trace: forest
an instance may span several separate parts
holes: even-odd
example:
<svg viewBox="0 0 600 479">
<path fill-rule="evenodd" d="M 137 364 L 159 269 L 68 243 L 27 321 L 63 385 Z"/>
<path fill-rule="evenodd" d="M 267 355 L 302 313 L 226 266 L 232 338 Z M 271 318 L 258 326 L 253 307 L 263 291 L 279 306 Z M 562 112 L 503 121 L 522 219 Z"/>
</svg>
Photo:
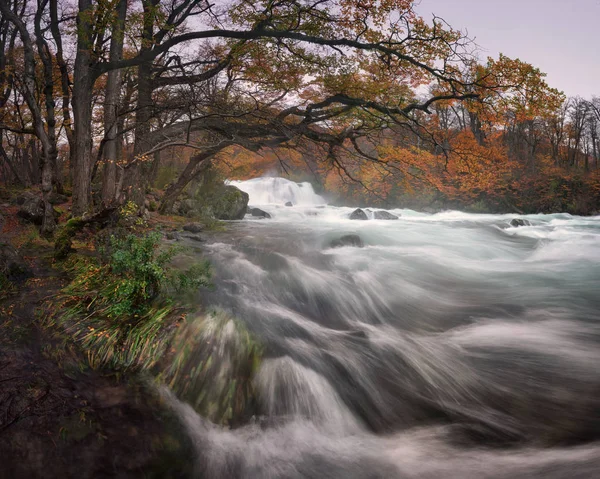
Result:
<svg viewBox="0 0 600 479">
<path fill-rule="evenodd" d="M 439 208 L 455 205 L 491 211 L 564 211 L 587 214 L 597 211 L 600 108 L 599 99 L 568 98 L 545 82 L 544 74 L 526 62 L 505 57 L 480 59 L 472 41 L 461 31 L 453 29 L 440 18 L 424 19 L 416 14 L 411 1 L 368 2 L 270 2 L 140 1 L 59 2 L 3 1 L 0 33 L 1 183 L 39 188 L 46 208 L 42 230 L 49 235 L 57 228 L 49 207 L 50 194 L 73 193 L 73 217 L 132 200 L 143 210 L 145 194 L 168 159 L 179 158 L 178 166 L 164 186 L 161 211 L 167 211 L 186 186 L 211 163 L 235 179 L 263 174 L 273 169 L 307 177 L 333 196 L 363 198 L 376 203 Z"/>
<path fill-rule="evenodd" d="M 0 0 L 0 477 L 206 477 L 210 478 L 485 477 L 593 477 L 599 467 L 600 411 L 599 341 L 600 97 L 567 97 L 533 62 L 501 54 L 490 56 L 465 29 L 435 15 L 424 15 L 416 0 Z"/>
</svg>

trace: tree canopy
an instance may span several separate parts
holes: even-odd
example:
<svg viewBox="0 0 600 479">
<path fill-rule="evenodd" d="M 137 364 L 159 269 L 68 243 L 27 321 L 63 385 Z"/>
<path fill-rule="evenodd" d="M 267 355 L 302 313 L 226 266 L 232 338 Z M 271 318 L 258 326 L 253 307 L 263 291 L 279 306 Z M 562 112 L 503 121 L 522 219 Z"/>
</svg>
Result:
<svg viewBox="0 0 600 479">
<path fill-rule="evenodd" d="M 380 173 L 381 181 L 398 184 L 410 174 L 444 189 L 439 174 L 432 173 L 430 156 L 443 159 L 446 171 L 470 169 L 460 152 L 472 140 L 453 138 L 458 130 L 469 130 L 475 141 L 469 151 L 471 161 L 499 131 L 521 130 L 535 136 L 542 121 L 547 131 L 556 131 L 565 102 L 564 95 L 548 86 L 542 73 L 529 63 L 503 56 L 481 62 L 476 55 L 476 46 L 463 31 L 452 28 L 441 17 L 423 18 L 415 12 L 413 0 L 235 0 L 212 3 L 206 0 L 81 0 L 69 2 L 54 0 L 0 0 L 0 123 L 3 178 L 27 184 L 41 182 L 46 212 L 42 230 L 50 234 L 55 226 L 48 199 L 53 189 L 61 193 L 65 182 L 73 187 L 73 216 L 132 200 L 143 208 L 145 192 L 166 153 L 185 146 L 195 151 L 177 178 L 167 186 L 161 210 L 168 211 L 179 194 L 210 163 L 222 161 L 234 147 L 257 153 L 272 148 L 311 151 L 322 167 L 353 180 L 363 181 L 357 168 Z M 579 140 L 574 140 L 573 151 L 580 151 L 588 129 L 596 165 L 598 156 L 598 102 L 587 102 L 579 123 Z M 556 140 L 556 156 L 569 133 Z M 489 176 L 490 165 L 478 163 Z"/>
</svg>

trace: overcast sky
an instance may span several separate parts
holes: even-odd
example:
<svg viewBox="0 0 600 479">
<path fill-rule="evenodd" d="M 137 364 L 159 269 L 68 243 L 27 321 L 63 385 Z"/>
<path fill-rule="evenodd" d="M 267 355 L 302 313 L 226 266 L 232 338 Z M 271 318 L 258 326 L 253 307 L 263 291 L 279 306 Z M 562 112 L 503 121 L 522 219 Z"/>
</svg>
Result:
<svg viewBox="0 0 600 479">
<path fill-rule="evenodd" d="M 570 96 L 578 95 L 587 98 L 600 95 L 600 0 L 421 0 L 417 10 L 422 16 L 429 19 L 432 13 L 444 18 L 453 28 L 465 29 L 481 48 L 480 57 L 495 56 L 500 52 L 510 57 L 517 58 L 532 64 L 547 74 L 549 85 L 563 91 Z"/>
</svg>

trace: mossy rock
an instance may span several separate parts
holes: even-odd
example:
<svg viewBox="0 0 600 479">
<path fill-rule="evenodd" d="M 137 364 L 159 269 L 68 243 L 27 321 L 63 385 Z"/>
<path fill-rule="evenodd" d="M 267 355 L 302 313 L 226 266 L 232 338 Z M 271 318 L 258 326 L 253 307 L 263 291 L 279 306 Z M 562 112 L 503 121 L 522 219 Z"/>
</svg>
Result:
<svg viewBox="0 0 600 479">
<path fill-rule="evenodd" d="M 252 379 L 261 362 L 263 349 L 243 325 L 223 311 L 215 311 L 203 317 L 194 318 L 180 327 L 171 347 L 176 353 L 163 377 L 171 388 L 179 397 L 193 406 L 198 413 L 217 424 L 233 426 L 245 423 L 256 411 L 256 403 Z"/>
<path fill-rule="evenodd" d="M 223 185 L 217 188 L 212 188 L 207 191 L 205 190 L 200 191 L 199 197 L 197 200 L 200 204 L 200 210 L 203 215 L 222 220 L 236 220 L 243 219 L 246 213 L 249 197 L 247 193 L 232 185 Z"/>
<path fill-rule="evenodd" d="M 84 223 L 81 218 L 72 218 L 65 223 L 59 230 L 58 234 L 56 235 L 54 247 L 54 258 L 57 260 L 63 260 L 73 251 L 72 244 L 73 238 L 78 231 L 83 227 Z"/>
</svg>

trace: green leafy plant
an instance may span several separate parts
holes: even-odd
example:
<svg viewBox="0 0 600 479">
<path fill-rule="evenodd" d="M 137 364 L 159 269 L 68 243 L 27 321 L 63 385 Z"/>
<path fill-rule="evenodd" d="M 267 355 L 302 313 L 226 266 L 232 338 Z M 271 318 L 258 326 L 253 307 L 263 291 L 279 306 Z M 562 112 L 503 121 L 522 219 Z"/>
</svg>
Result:
<svg viewBox="0 0 600 479">
<path fill-rule="evenodd" d="M 210 285 L 210 265 L 204 261 L 194 265 L 184 272 L 170 267 L 169 263 L 179 250 L 175 248 L 160 248 L 160 233 L 153 232 L 144 236 L 129 235 L 123 238 L 111 237 L 108 253 L 97 258 L 77 257 L 70 259 L 64 266 L 74 279 L 61 292 L 54 304 L 51 320 L 63 326 L 88 354 L 88 359 L 92 367 L 108 366 L 117 369 L 144 369 L 152 367 L 164 353 L 173 330 L 182 316 L 182 306 L 175 303 L 171 294 Z"/>
</svg>

